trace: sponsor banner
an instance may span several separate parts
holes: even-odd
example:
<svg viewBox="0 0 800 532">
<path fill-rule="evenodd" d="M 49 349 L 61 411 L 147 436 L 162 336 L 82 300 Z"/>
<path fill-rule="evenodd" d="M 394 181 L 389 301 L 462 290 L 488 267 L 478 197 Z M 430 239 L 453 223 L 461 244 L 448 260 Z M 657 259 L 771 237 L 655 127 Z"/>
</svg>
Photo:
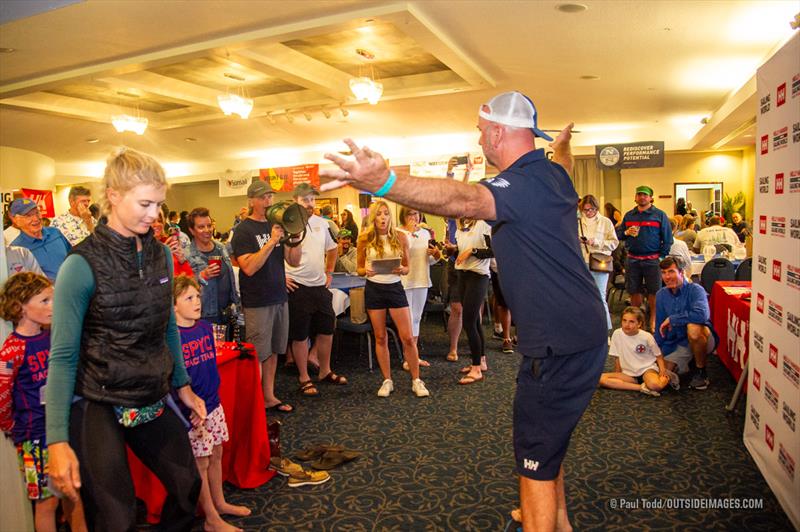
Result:
<svg viewBox="0 0 800 532">
<path fill-rule="evenodd" d="M 800 142 L 800 75 L 797 59 L 800 55 L 800 34 L 797 34 L 757 71 L 758 109 L 754 109 L 757 119 L 757 146 L 753 213 L 758 225 L 753 237 L 753 259 L 756 265 L 751 287 L 756 301 L 751 308 L 748 370 L 752 393 L 747 393 L 747 413 L 744 431 L 744 443 L 794 526 L 800 530 L 800 508 L 795 501 L 800 489 L 800 475 L 796 475 L 796 461 L 800 453 L 800 439 L 797 434 L 797 413 L 800 409 L 800 299 L 797 292 L 800 288 Z"/>
<path fill-rule="evenodd" d="M 260 178 L 270 184 L 271 188 L 277 192 L 291 192 L 298 185 L 304 183 L 309 183 L 315 188 L 319 188 L 320 183 L 319 174 L 319 164 L 306 164 L 287 167 L 279 167 L 260 169 L 259 174 Z"/>
<path fill-rule="evenodd" d="M 473 182 L 483 180 L 486 175 L 486 162 L 482 153 L 463 153 L 458 155 L 445 155 L 428 157 L 424 159 L 412 160 L 409 166 L 409 175 L 416 177 L 451 177 L 457 180 L 462 181 L 469 170 L 469 181 Z M 453 176 L 448 176 L 449 172 Z"/>
<path fill-rule="evenodd" d="M 630 169 L 664 167 L 664 141 L 645 141 L 632 143 L 599 145 L 596 146 L 596 159 L 598 167 L 602 169 L 609 168 Z"/>
<path fill-rule="evenodd" d="M 253 171 L 247 170 L 249 171 L 239 172 L 227 171 L 224 175 L 219 178 L 219 197 L 224 197 L 241 196 L 246 195 L 247 191 L 252 179 Z"/>
<path fill-rule="evenodd" d="M 53 193 L 51 190 L 42 190 L 23 188 L 21 190 L 24 196 L 36 202 L 42 217 L 51 218 L 55 216 Z"/>
</svg>

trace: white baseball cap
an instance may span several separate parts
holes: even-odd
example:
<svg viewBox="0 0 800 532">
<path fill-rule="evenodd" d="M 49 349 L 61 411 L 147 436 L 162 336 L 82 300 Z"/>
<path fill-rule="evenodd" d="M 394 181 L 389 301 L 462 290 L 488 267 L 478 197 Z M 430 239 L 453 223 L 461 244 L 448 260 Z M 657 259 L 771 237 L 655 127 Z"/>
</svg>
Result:
<svg viewBox="0 0 800 532">
<path fill-rule="evenodd" d="M 532 129 L 534 135 L 553 142 L 553 138 L 537 128 L 537 111 L 532 101 L 522 93 L 514 91 L 499 94 L 480 107 L 479 116 L 489 121 L 508 126 Z"/>
</svg>

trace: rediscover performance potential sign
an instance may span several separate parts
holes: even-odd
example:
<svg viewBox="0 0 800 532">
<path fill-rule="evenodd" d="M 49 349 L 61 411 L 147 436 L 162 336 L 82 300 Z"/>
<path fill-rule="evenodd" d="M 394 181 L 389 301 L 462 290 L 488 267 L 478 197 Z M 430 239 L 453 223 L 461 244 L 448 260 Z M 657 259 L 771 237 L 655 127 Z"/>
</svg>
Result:
<svg viewBox="0 0 800 532">
<path fill-rule="evenodd" d="M 612 168 L 629 169 L 664 167 L 664 141 L 646 141 L 633 143 L 600 145 L 596 146 L 596 156 L 598 167 L 602 169 Z"/>
</svg>

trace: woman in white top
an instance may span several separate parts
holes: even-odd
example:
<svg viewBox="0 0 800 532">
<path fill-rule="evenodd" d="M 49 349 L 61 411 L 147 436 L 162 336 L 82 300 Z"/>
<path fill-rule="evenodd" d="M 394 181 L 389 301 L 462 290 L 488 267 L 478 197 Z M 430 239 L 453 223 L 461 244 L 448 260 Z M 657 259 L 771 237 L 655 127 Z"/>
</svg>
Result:
<svg viewBox="0 0 800 532">
<path fill-rule="evenodd" d="M 618 247 L 619 241 L 615 231 L 613 222 L 604 216 L 599 214 L 599 203 L 593 195 L 585 195 L 579 203 L 580 215 L 579 220 L 578 235 L 581 242 L 581 248 L 585 262 L 589 265 L 589 254 L 595 252 L 610 254 Z M 603 272 L 590 271 L 595 281 L 605 308 L 608 329 L 611 329 L 611 321 L 606 298 L 606 291 L 609 273 Z"/>
<path fill-rule="evenodd" d="M 398 334 L 402 343 L 405 360 L 408 364 L 412 379 L 412 391 L 419 397 L 427 397 L 429 393 L 419 375 L 419 361 L 417 347 L 412 333 L 411 316 L 400 276 L 409 273 L 408 261 L 409 253 L 407 234 L 394 230 L 391 214 L 387 203 L 381 200 L 372 204 L 365 229 L 359 236 L 357 243 L 357 274 L 368 277 L 365 288 L 365 305 L 371 322 L 376 343 L 376 355 L 384 380 L 378 392 L 378 397 L 388 397 L 393 390 L 393 383 L 390 372 L 390 360 L 386 327 L 386 315 L 387 309 L 396 326 Z M 399 259 L 400 264 L 386 272 L 378 261 L 387 259 Z"/>
<path fill-rule="evenodd" d="M 485 342 L 481 320 L 481 308 L 486 298 L 489 281 L 490 260 L 493 255 L 490 245 L 491 228 L 485 221 L 465 218 L 459 218 L 456 239 L 458 249 L 455 269 L 459 271 L 459 289 L 462 300 L 463 314 L 462 323 L 467 335 L 471 353 L 471 364 L 460 371 L 465 374 L 458 383 L 464 385 L 471 384 L 483 380 L 482 372 L 487 370 L 484 348 Z"/>
<path fill-rule="evenodd" d="M 401 277 L 402 282 L 411 313 L 412 331 L 415 343 L 418 343 L 419 331 L 420 324 L 427 297 L 428 290 L 431 285 L 430 266 L 441 258 L 441 254 L 437 247 L 429 245 L 431 238 L 431 232 L 419 225 L 421 216 L 419 211 L 403 206 L 400 210 L 401 230 L 407 237 L 409 252 L 408 260 L 409 272 Z M 420 366 L 429 366 L 429 363 L 420 357 L 419 362 Z M 404 370 L 408 365 L 404 363 Z"/>
</svg>

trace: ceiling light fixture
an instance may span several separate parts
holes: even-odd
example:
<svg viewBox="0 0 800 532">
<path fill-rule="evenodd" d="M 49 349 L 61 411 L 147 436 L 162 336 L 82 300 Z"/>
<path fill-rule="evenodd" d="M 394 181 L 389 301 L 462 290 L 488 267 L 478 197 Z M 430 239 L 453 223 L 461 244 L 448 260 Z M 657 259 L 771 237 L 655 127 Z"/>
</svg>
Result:
<svg viewBox="0 0 800 532">
<path fill-rule="evenodd" d="M 359 48 L 356 53 L 369 63 L 370 76 L 361 75 L 363 70 L 359 66 L 359 76 L 350 79 L 349 84 L 351 90 L 357 100 L 362 101 L 366 100 L 373 105 L 377 104 L 383 93 L 383 84 L 374 80 L 374 69 L 371 62 L 375 56 L 370 51 Z"/>
<path fill-rule="evenodd" d="M 198 139 L 193 137 L 186 137 L 184 140 L 187 142 L 197 142 Z"/>
<path fill-rule="evenodd" d="M 579 77 L 581 78 L 579 79 L 586 80 L 599 80 L 600 78 L 599 76 L 595 75 L 583 75 Z"/>
<path fill-rule="evenodd" d="M 235 114 L 239 115 L 242 119 L 247 119 L 252 111 L 254 103 L 253 99 L 247 97 L 244 91 L 244 86 L 239 86 L 239 94 L 229 92 L 223 95 L 217 95 L 218 104 L 225 115 L 228 116 Z M 224 73 L 224 77 L 243 83 L 246 79 L 234 74 Z"/>
<path fill-rule="evenodd" d="M 323 115 L 326 119 L 330 119 L 331 117 L 331 113 L 329 110 L 325 109 L 321 109 L 321 111 Z"/>
<path fill-rule="evenodd" d="M 0 47 L 0 53 L 9 54 L 15 52 L 16 50 L 15 48 L 5 47 Z"/>
<path fill-rule="evenodd" d="M 564 3 L 566 4 L 561 4 L 556 7 L 556 9 L 562 12 L 571 14 L 580 12 L 584 11 L 588 9 L 586 5 L 574 3 Z"/>
<path fill-rule="evenodd" d="M 112 124 L 117 131 L 121 133 L 128 131 L 134 132 L 138 135 L 142 135 L 148 127 L 148 119 L 143 117 L 136 117 L 125 114 L 117 115 L 112 116 Z"/>
<path fill-rule="evenodd" d="M 348 117 L 349 113 L 349 112 L 345 107 L 340 105 L 339 109 L 343 117 Z"/>
<path fill-rule="evenodd" d="M 310 113 L 306 112 L 303 113 L 306 120 L 310 122 L 312 119 L 312 115 Z"/>
<path fill-rule="evenodd" d="M 86 142 L 92 144 L 99 143 L 99 139 L 95 137 L 91 137 L 93 138 L 88 138 L 87 137 Z"/>
<path fill-rule="evenodd" d="M 286 111 L 285 115 L 287 120 L 289 124 L 293 124 L 294 122 L 294 116 L 288 111 Z"/>
</svg>

